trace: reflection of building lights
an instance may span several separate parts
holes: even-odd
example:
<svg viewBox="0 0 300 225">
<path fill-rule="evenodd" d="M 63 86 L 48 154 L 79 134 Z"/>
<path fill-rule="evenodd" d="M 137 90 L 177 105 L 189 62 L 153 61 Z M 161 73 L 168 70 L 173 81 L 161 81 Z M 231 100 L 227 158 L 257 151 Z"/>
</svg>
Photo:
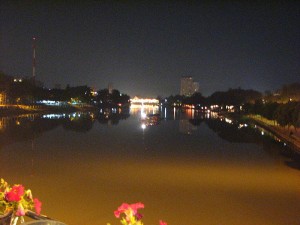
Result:
<svg viewBox="0 0 300 225">
<path fill-rule="evenodd" d="M 146 129 L 146 124 L 142 123 L 144 124 L 141 124 L 141 127 L 143 130 Z"/>
<path fill-rule="evenodd" d="M 4 124 L 2 120 L 0 120 L 0 130 L 4 129 Z"/>
<path fill-rule="evenodd" d="M 264 135 L 264 133 L 265 132 L 261 131 L 261 135 Z"/>
<path fill-rule="evenodd" d="M 155 110 L 159 109 L 159 106 L 157 105 L 143 105 L 135 104 L 131 104 L 130 107 L 130 109 L 134 109 L 147 108 L 151 108 L 152 109 L 153 108 Z"/>
<path fill-rule="evenodd" d="M 45 100 L 43 100 L 35 102 L 38 104 L 51 105 L 56 105 L 57 106 L 65 104 L 64 102 L 60 101 Z"/>
<path fill-rule="evenodd" d="M 144 119 L 145 119 L 147 115 L 146 114 L 145 112 L 141 111 L 141 118 Z"/>
<path fill-rule="evenodd" d="M 16 123 L 16 125 L 20 125 L 21 124 L 20 121 L 17 120 Z"/>
<path fill-rule="evenodd" d="M 165 107 L 164 114 L 165 120 L 167 117 L 167 109 Z"/>
<path fill-rule="evenodd" d="M 56 119 L 63 118 L 67 115 L 63 114 L 45 114 L 47 115 L 43 115 L 42 118 L 51 119 Z"/>
<path fill-rule="evenodd" d="M 176 108 L 174 106 L 173 111 L 173 115 L 175 121 L 176 118 Z"/>
</svg>

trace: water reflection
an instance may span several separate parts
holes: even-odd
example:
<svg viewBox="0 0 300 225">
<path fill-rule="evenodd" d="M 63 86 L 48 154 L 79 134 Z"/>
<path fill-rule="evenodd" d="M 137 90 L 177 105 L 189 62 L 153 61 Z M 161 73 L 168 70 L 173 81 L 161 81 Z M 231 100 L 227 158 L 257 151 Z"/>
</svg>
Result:
<svg viewBox="0 0 300 225">
<path fill-rule="evenodd" d="M 160 125 L 162 121 L 165 122 L 178 120 L 178 133 L 190 135 L 196 134 L 203 123 L 216 134 L 221 138 L 231 143 L 251 143 L 260 146 L 271 156 L 275 158 L 280 154 L 291 158 L 292 152 L 280 140 L 262 128 L 252 125 L 238 123 L 230 119 L 219 116 L 213 112 L 208 114 L 193 109 L 181 110 L 174 108 L 169 109 L 150 106 L 152 107 L 145 107 L 128 110 L 124 110 L 112 108 L 101 109 L 96 112 L 88 112 L 38 115 L 34 114 L 0 118 L 0 147 L 13 143 L 34 139 L 41 136 L 45 132 L 60 127 L 66 130 L 78 132 L 89 132 L 93 127 L 95 122 L 105 125 L 118 125 L 121 120 L 125 120 L 132 115 L 141 122 L 138 124 L 143 131 L 143 140 L 144 138 L 144 131 L 147 127 Z M 291 162 L 287 162 L 288 165 L 298 169 L 298 160 Z M 276 147 L 269 148 L 270 143 Z"/>
<path fill-rule="evenodd" d="M 104 109 L 100 109 L 97 115 L 98 122 L 101 124 L 114 125 L 118 125 L 120 120 L 125 120 L 130 116 L 129 112 L 131 112 L 127 109 L 121 110 L 122 109 L 110 108 L 102 108 Z"/>
<path fill-rule="evenodd" d="M 91 130 L 97 120 L 100 124 L 113 125 L 118 125 L 120 120 L 126 120 L 131 115 L 135 116 L 140 121 L 140 125 L 144 128 L 148 126 L 158 125 L 162 121 L 175 120 L 179 120 L 179 133 L 190 134 L 196 131 L 203 122 L 221 138 L 230 142 L 241 143 L 261 143 L 261 136 L 265 136 L 280 142 L 280 140 L 273 136 L 265 130 L 259 127 L 236 123 L 227 118 L 219 117 L 215 113 L 205 114 L 194 109 L 180 110 L 176 108 L 171 109 L 154 107 L 143 107 L 129 110 L 124 110 L 112 108 L 101 109 L 97 112 L 84 112 L 40 115 L 36 114 L 30 114 L 26 115 L 0 118 L 0 142 L 1 144 L 25 140 L 30 140 L 34 137 L 39 136 L 44 132 L 55 128 L 61 126 L 65 129 L 80 132 L 86 132 Z"/>
<path fill-rule="evenodd" d="M 204 121 L 208 126 L 211 129 L 216 133 L 217 133 L 219 137 L 230 142 L 243 143 L 257 143 L 260 137 L 256 131 L 250 127 L 246 127 L 240 128 L 240 125 L 222 121 L 219 119 L 208 119 Z"/>
<path fill-rule="evenodd" d="M 68 117 L 62 121 L 62 125 L 64 129 L 69 130 L 80 132 L 86 132 L 92 129 L 94 121 L 95 121 L 95 114 L 91 113 L 75 113 L 71 115 L 73 116 Z"/>
<path fill-rule="evenodd" d="M 13 143 L 29 140 L 34 140 L 34 138 L 41 136 L 45 132 L 56 128 L 60 126 L 67 130 L 79 132 L 87 132 L 91 130 L 96 120 L 101 124 L 106 124 L 117 125 L 120 120 L 126 120 L 129 116 L 129 110 L 120 110 L 106 109 L 102 109 L 97 112 L 79 112 L 73 113 L 51 114 L 46 114 L 42 115 L 36 114 L 29 114 L 17 116 L 7 117 L 0 117 L 0 147 Z"/>
<path fill-rule="evenodd" d="M 260 224 L 269 225 L 296 224 L 300 220 L 299 211 L 299 164 L 293 159 L 279 155 L 285 148 L 268 137 L 267 133 L 262 136 L 260 130 L 235 123 L 224 118 L 217 118 L 212 114 L 204 114 L 197 111 L 180 111 L 174 108 L 165 110 L 144 109 L 145 114 L 158 113 L 161 118 L 159 125 L 148 126 L 144 131 L 140 128 L 141 110 L 126 112 L 109 109 L 91 113 L 77 114 L 67 114 L 37 115 L 29 117 L 10 118 L 2 120 L 4 124 L 0 134 L 2 144 L 9 143 L 3 136 L 11 138 L 10 144 L 0 149 L 1 174 L 12 183 L 21 183 L 31 188 L 43 202 L 43 213 L 70 224 L 85 225 L 92 220 L 96 224 L 116 223 L 113 212 L 120 203 L 141 201 L 146 204 L 144 224 L 157 224 L 157 219 L 162 218 L 170 224 L 211 224 L 238 225 L 242 223 L 247 225 Z M 16 132 L 20 132 L 18 139 L 14 136 Z M 191 207 L 179 207 L 183 205 Z"/>
</svg>

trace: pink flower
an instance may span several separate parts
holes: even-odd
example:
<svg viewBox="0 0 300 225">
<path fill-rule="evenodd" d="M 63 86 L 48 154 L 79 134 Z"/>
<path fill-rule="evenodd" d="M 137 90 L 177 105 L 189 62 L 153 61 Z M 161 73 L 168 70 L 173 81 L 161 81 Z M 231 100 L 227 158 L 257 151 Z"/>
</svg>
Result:
<svg viewBox="0 0 300 225">
<path fill-rule="evenodd" d="M 42 203 L 36 198 L 33 199 L 34 205 L 34 207 L 37 214 L 40 215 Z"/>
<path fill-rule="evenodd" d="M 144 208 L 144 204 L 139 202 L 139 203 L 132 204 L 131 203 L 130 208 L 133 210 L 134 214 L 136 214 L 138 209 L 140 208 Z"/>
<path fill-rule="evenodd" d="M 126 220 L 129 221 L 131 216 L 136 216 L 137 218 L 135 219 L 140 220 L 142 216 L 142 215 L 137 213 L 137 210 L 140 208 L 144 208 L 144 204 L 143 204 L 139 202 L 139 203 L 130 204 L 124 203 L 119 207 L 118 208 L 114 213 L 118 219 L 123 212 L 126 216 Z"/>
<path fill-rule="evenodd" d="M 143 217 L 143 215 L 139 213 L 135 213 L 137 214 L 135 215 L 136 217 L 137 222 L 138 221 L 142 219 Z"/>
<path fill-rule="evenodd" d="M 5 193 L 5 199 L 10 202 L 14 201 L 17 202 L 21 200 L 21 198 L 24 194 L 24 187 L 21 185 L 14 185 L 11 189 L 11 190 Z"/>
<path fill-rule="evenodd" d="M 24 216 L 25 215 L 25 211 L 22 204 L 20 204 L 19 203 L 18 208 L 16 212 L 16 216 Z"/>
<path fill-rule="evenodd" d="M 120 205 L 116 211 L 114 211 L 115 216 L 118 218 L 119 218 L 121 213 L 123 213 L 127 210 L 129 209 L 130 205 L 126 203 L 123 203 L 121 206 Z"/>
<path fill-rule="evenodd" d="M 159 222 L 159 225 L 167 225 L 167 223 L 162 221 L 161 219 Z"/>
</svg>

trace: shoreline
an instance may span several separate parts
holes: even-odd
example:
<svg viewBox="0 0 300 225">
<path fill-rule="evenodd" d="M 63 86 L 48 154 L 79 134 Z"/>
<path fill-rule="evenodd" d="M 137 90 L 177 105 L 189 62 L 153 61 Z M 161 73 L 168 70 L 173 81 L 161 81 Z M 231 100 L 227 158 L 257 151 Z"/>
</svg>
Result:
<svg viewBox="0 0 300 225">
<path fill-rule="evenodd" d="M 16 116 L 26 114 L 33 114 L 40 113 L 38 114 L 58 113 L 67 113 L 85 111 L 91 111 L 96 110 L 96 107 L 91 105 L 73 106 L 67 106 L 63 107 L 59 106 L 54 106 L 34 105 L 9 105 L 4 106 L 0 106 L 0 117 L 7 116 L 12 116 L 10 115 Z"/>
<path fill-rule="evenodd" d="M 282 127 L 278 125 L 275 125 L 274 121 L 269 120 L 259 115 L 239 115 L 235 114 L 227 113 L 222 113 L 220 114 L 235 120 L 241 120 L 243 116 L 248 120 L 253 123 L 267 130 L 287 144 L 291 149 L 294 152 L 300 155 L 300 129 L 296 130 L 293 128 Z M 15 116 L 27 114 L 37 114 L 60 113 L 68 113 L 77 112 L 92 111 L 97 110 L 97 107 L 90 105 L 80 105 L 57 106 L 35 105 L 10 105 L 0 106 L 0 117 L 11 116 Z"/>
<path fill-rule="evenodd" d="M 272 125 L 269 123 L 274 123 L 274 121 L 271 121 L 264 118 L 260 116 L 252 115 L 248 115 L 245 117 L 253 123 L 265 129 L 270 132 L 281 140 L 286 143 L 289 148 L 294 152 L 298 154 L 300 154 L 300 133 L 299 131 L 295 131 L 295 129 L 293 128 L 282 127 L 278 125 Z"/>
<path fill-rule="evenodd" d="M 286 127 L 282 127 L 278 125 L 275 125 L 275 121 L 271 120 L 269 120 L 259 115 L 250 115 L 240 114 L 224 113 L 219 114 L 232 119 L 240 121 L 242 120 L 246 121 L 245 120 L 249 121 L 254 124 L 259 126 L 270 132 L 279 139 L 285 143 L 286 143 L 289 148 L 295 153 L 300 155 L 300 129 L 296 130 L 292 127 L 290 128 Z"/>
</svg>

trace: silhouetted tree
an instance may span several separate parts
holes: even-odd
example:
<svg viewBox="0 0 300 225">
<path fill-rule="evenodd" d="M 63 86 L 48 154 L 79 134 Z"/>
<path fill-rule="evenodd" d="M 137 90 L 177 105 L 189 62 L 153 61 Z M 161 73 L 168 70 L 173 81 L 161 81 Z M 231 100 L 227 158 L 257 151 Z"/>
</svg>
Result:
<svg viewBox="0 0 300 225">
<path fill-rule="evenodd" d="M 239 88 L 237 89 L 229 89 L 228 91 L 224 92 L 217 92 L 213 93 L 209 98 L 208 96 L 208 103 L 211 105 L 215 104 L 220 105 L 231 105 L 238 106 L 247 103 L 253 103 L 258 100 L 262 98 L 262 94 L 261 93 L 254 90 L 244 90 Z"/>
</svg>

